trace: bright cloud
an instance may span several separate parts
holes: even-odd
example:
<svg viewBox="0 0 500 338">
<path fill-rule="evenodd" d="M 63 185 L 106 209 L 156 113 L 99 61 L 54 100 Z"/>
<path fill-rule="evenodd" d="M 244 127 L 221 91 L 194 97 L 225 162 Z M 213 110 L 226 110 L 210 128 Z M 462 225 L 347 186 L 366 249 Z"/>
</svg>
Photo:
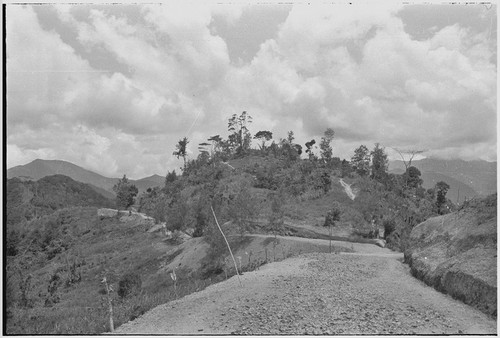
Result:
<svg viewBox="0 0 500 338">
<path fill-rule="evenodd" d="M 181 165 L 172 155 L 176 142 L 186 135 L 190 139 L 189 152 L 196 157 L 198 143 L 215 134 L 226 135 L 227 118 L 246 109 L 255 119 L 250 131 L 271 130 L 277 139 L 293 129 L 299 143 L 320 137 L 328 126 L 337 131 L 334 147 L 337 156 L 349 159 L 354 149 L 361 144 L 371 147 L 376 141 L 387 147 L 426 148 L 432 156 L 496 159 L 496 63 L 496 34 L 492 36 L 490 27 L 496 15 L 473 6 L 468 16 L 455 14 L 454 21 L 436 25 L 436 19 L 421 27 L 425 34 L 415 38 L 416 24 L 408 18 L 425 14 L 426 8 L 395 5 L 295 5 L 281 10 L 274 7 L 265 20 L 265 28 L 259 26 L 258 18 L 266 9 L 237 5 L 190 5 L 172 2 L 165 5 L 123 6 L 51 5 L 53 29 L 45 29 L 47 17 L 28 6 L 9 5 L 7 14 L 7 127 L 8 167 L 23 164 L 36 158 L 63 159 L 110 176 L 142 177 L 155 173 L 162 174 Z M 236 37 L 227 35 L 231 28 L 251 37 L 252 25 L 260 39 L 249 39 L 250 48 L 242 48 Z M 219 35 L 216 26 L 226 31 Z M 255 55 L 246 54 L 256 49 Z"/>
</svg>

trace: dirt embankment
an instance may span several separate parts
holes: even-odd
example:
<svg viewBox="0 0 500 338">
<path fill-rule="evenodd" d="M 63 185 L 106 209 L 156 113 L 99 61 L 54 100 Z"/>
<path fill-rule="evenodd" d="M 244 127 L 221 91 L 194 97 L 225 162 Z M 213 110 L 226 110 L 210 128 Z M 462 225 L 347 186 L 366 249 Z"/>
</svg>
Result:
<svg viewBox="0 0 500 338">
<path fill-rule="evenodd" d="M 413 275 L 439 290 L 475 307 L 485 313 L 494 317 L 497 317 L 497 234 L 496 195 L 493 195 L 482 201 L 475 201 L 469 206 L 457 212 L 429 219 L 415 227 L 412 231 L 410 239 L 411 246 L 405 253 L 405 260 L 410 266 Z"/>
<path fill-rule="evenodd" d="M 259 270 L 243 273 L 240 284 L 237 275 L 224 282 L 213 285 L 204 290 L 155 308 L 134 321 L 123 325 L 116 330 L 116 334 L 197 334 L 283 335 L 326 334 L 331 335 L 354 334 L 449 334 L 471 333 L 496 334 L 496 322 L 483 313 L 429 287 L 411 276 L 408 267 L 401 263 L 402 255 L 370 245 L 359 246 L 363 253 L 311 253 L 262 266 Z"/>
</svg>

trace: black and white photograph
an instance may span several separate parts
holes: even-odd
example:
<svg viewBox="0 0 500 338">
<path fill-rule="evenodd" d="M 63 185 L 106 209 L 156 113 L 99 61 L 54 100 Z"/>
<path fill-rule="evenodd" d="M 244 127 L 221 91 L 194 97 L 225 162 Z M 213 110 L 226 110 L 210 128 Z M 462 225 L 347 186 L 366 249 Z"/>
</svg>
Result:
<svg viewBox="0 0 500 338">
<path fill-rule="evenodd" d="M 497 335 L 497 2 L 327 1 L 180 0 L 106 3 L 83 0 L 79 2 L 8 2 L 3 4 L 3 302 L 3 335 L 22 335 L 291 336 Z"/>
</svg>

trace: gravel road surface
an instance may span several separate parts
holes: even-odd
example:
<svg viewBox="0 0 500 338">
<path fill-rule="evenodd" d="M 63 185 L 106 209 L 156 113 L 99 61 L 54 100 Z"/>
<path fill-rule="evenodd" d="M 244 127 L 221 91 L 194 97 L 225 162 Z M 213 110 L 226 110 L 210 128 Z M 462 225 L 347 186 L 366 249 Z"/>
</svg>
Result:
<svg viewBox="0 0 500 338">
<path fill-rule="evenodd" d="M 258 270 L 240 275 L 241 287 L 237 276 L 175 301 L 156 307 L 134 321 L 124 324 L 116 330 L 116 334 L 182 334 L 297 335 L 392 334 L 497 334 L 496 321 L 475 309 L 436 291 L 411 276 L 408 267 L 401 263 L 402 255 L 378 248 L 351 254 L 334 254 L 312 253 L 265 265 Z"/>
</svg>

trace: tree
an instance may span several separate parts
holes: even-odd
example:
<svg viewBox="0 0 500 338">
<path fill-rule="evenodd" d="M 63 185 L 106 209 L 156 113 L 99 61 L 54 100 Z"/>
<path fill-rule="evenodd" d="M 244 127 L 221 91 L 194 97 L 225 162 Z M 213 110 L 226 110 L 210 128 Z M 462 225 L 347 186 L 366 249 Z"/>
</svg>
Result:
<svg viewBox="0 0 500 338">
<path fill-rule="evenodd" d="M 343 178 L 349 176 L 349 175 L 352 171 L 352 168 L 348 160 L 343 159 L 341 163 L 341 177 Z"/>
<path fill-rule="evenodd" d="M 421 149 L 407 149 L 391 148 L 394 150 L 399 154 L 402 159 L 405 166 L 406 171 L 410 166 L 411 168 L 411 163 L 413 159 L 415 156 L 425 152 L 427 150 Z M 403 155 L 408 155 L 409 159 L 407 161 Z"/>
<path fill-rule="evenodd" d="M 440 215 L 444 214 L 443 206 L 446 204 L 447 198 L 446 200 L 446 195 L 450 187 L 447 183 L 443 181 L 438 181 L 440 182 L 437 182 L 435 187 L 436 195 L 436 206 Z"/>
<path fill-rule="evenodd" d="M 370 159 L 369 151 L 367 147 L 363 145 L 359 146 L 356 150 L 355 148 L 354 155 L 351 159 L 351 164 L 356 172 L 357 173 L 361 176 L 365 176 L 368 175 L 369 171 Z"/>
<path fill-rule="evenodd" d="M 376 180 L 380 182 L 384 182 L 387 178 L 388 162 L 387 155 L 382 146 L 381 148 L 379 143 L 375 143 L 375 147 L 371 153 L 372 162 L 371 171 L 371 178 Z"/>
<path fill-rule="evenodd" d="M 259 131 L 254 135 L 254 139 L 258 139 L 262 142 L 262 146 L 261 144 L 260 148 L 264 153 L 265 147 L 265 142 L 271 140 L 273 135 L 272 136 L 272 132 L 268 131 Z"/>
<path fill-rule="evenodd" d="M 331 162 L 333 151 L 331 144 L 333 140 L 335 132 L 332 128 L 327 128 L 325 132 L 324 131 L 324 135 L 321 139 L 320 146 L 321 156 L 324 161 L 328 164 Z"/>
<path fill-rule="evenodd" d="M 312 150 L 312 148 L 316 142 L 314 139 L 310 141 L 305 143 L 306 149 L 306 151 L 304 152 L 308 153 L 309 157 L 310 160 L 314 160 L 316 158 Z"/>
<path fill-rule="evenodd" d="M 416 188 L 420 187 L 423 182 L 421 178 L 421 173 L 417 167 L 411 166 L 406 171 L 404 175 L 405 177 L 406 187 L 412 188 Z"/>
<path fill-rule="evenodd" d="M 244 110 L 239 117 L 237 114 L 233 114 L 228 123 L 228 131 L 233 133 L 229 135 L 229 139 L 230 143 L 235 150 L 237 155 L 243 154 L 250 148 L 251 136 L 247 127 L 252 121 L 252 117 Z"/>
<path fill-rule="evenodd" d="M 220 135 L 215 135 L 208 138 L 208 141 L 212 143 L 212 153 L 211 155 L 213 160 L 220 157 L 220 153 L 222 152 L 223 148 L 223 144 L 224 142 Z"/>
<path fill-rule="evenodd" d="M 234 222 L 238 226 L 240 235 L 243 236 L 250 224 L 251 220 L 257 216 L 259 212 L 257 202 L 250 192 L 250 186 L 246 182 L 242 182 L 236 189 L 237 189 L 234 195 L 229 197 L 228 215 Z"/>
<path fill-rule="evenodd" d="M 125 174 L 123 178 L 118 181 L 118 183 L 113 186 L 113 190 L 116 194 L 116 201 L 118 208 L 122 208 L 126 209 L 133 205 L 135 200 L 135 196 L 138 194 L 138 190 L 136 186 L 130 183 Z"/>
<path fill-rule="evenodd" d="M 179 140 L 177 146 L 176 144 L 176 148 L 177 150 L 173 152 L 173 155 L 177 156 L 177 158 L 182 157 L 184 161 L 184 170 L 186 167 L 186 163 L 187 149 L 187 145 L 189 142 L 186 136 L 183 139 Z"/>
<path fill-rule="evenodd" d="M 167 172 L 166 179 L 165 183 L 166 185 L 173 182 L 177 180 L 177 175 L 174 169 L 172 172 Z"/>
<path fill-rule="evenodd" d="M 328 226 L 329 227 L 329 231 L 330 245 L 329 243 L 330 252 L 331 254 L 331 244 L 333 231 L 333 227 L 337 221 L 338 222 L 340 220 L 341 212 L 341 205 L 337 202 L 335 202 L 332 208 L 327 214 L 325 218 L 325 221 L 324 226 Z"/>
</svg>

